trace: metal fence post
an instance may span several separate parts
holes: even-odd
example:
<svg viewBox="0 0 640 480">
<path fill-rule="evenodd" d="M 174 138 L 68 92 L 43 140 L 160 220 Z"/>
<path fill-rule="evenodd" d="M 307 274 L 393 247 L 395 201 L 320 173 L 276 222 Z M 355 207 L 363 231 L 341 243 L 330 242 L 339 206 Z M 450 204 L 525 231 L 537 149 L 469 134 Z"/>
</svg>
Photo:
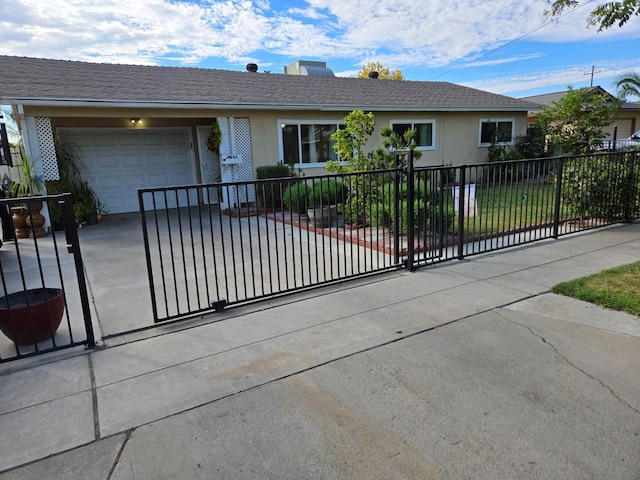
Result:
<svg viewBox="0 0 640 480">
<path fill-rule="evenodd" d="M 556 187 L 554 203 L 554 210 L 553 233 L 552 237 L 555 239 L 558 239 L 559 233 L 560 213 L 561 199 L 562 188 L 563 166 L 563 162 L 561 158 L 556 158 L 556 169 Z"/>
<path fill-rule="evenodd" d="M 95 348 L 96 345 L 88 297 L 88 293 L 83 263 L 81 255 L 77 229 L 73 207 L 72 194 L 63 194 L 62 198 L 64 215 L 65 233 L 68 251 L 73 254 L 83 315 L 85 328 L 87 336 L 87 344 L 88 348 Z"/>
</svg>

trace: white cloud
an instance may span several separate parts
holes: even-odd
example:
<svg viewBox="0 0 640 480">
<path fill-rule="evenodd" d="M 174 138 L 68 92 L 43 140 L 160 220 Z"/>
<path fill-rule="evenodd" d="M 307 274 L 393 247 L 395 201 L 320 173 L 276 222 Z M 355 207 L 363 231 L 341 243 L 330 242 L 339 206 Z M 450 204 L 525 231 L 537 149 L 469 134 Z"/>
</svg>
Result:
<svg viewBox="0 0 640 480">
<path fill-rule="evenodd" d="M 210 56 L 219 56 L 232 61 L 243 59 L 262 47 L 264 37 L 271 31 L 270 21 L 259 7 L 250 1 L 230 1 L 202 4 L 161 0 L 138 0 L 134 2 L 123 2 L 119 0 L 105 0 L 98 2 L 87 0 L 51 0 L 47 2 L 36 0 L 13 0 L 10 11 L 17 13 L 10 17 L 2 16 L 0 22 L 0 52 L 6 54 L 102 61 L 126 61 L 133 60 L 137 63 L 158 63 L 160 57 L 184 58 L 188 62 L 196 62 Z"/>
<path fill-rule="evenodd" d="M 500 58 L 495 60 L 477 61 L 473 61 L 464 66 L 468 67 L 481 67 L 492 66 L 523 61 L 539 58 L 545 55 L 541 53 L 533 53 L 535 54 L 524 55 L 504 58 Z"/>
<path fill-rule="evenodd" d="M 590 73 L 592 66 L 587 64 L 574 64 L 558 68 L 538 70 L 534 73 L 530 72 L 524 72 L 481 80 L 465 82 L 461 82 L 463 85 L 496 93 L 520 96 L 530 94 L 522 92 L 532 91 L 544 87 L 549 91 L 565 91 L 568 85 L 572 85 L 577 88 L 590 85 Z M 594 85 L 598 85 L 615 95 L 613 81 L 624 72 L 640 70 L 640 61 L 626 63 L 601 63 L 596 69 L 596 74 L 594 78 Z"/>
<path fill-rule="evenodd" d="M 536 58 L 534 54 L 511 54 L 502 59 L 473 59 L 526 35 L 528 40 L 551 42 L 601 41 L 614 37 L 628 38 L 640 36 L 640 18 L 636 18 L 622 29 L 614 29 L 601 33 L 585 28 L 589 7 L 580 9 L 553 23 L 544 26 L 543 11 L 548 7 L 545 1 L 491 0 L 458 0 L 454 2 L 414 0 L 292 0 L 287 6 L 278 8 L 277 2 L 261 0 L 137 0 L 131 3 L 119 0 L 13 0 L 0 3 L 0 54 L 19 55 L 110 62 L 158 64 L 169 60 L 187 64 L 197 64 L 205 59 L 214 58 L 237 64 L 268 58 L 262 64 L 279 63 L 272 55 L 284 57 L 288 60 L 307 57 L 344 60 L 348 63 L 339 68 L 347 72 L 371 59 L 392 67 L 409 68 L 447 67 L 453 63 L 479 67 Z"/>
</svg>

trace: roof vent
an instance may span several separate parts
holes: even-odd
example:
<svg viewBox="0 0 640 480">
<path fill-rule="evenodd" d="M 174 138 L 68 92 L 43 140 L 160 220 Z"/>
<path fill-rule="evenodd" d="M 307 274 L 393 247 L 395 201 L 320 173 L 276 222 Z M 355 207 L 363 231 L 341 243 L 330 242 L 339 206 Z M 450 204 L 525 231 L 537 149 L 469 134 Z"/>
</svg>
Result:
<svg viewBox="0 0 640 480">
<path fill-rule="evenodd" d="M 289 65 L 284 67 L 284 73 L 294 75 L 320 76 L 329 77 L 333 77 L 335 76 L 332 70 L 326 66 L 325 62 L 299 60 Z"/>
<path fill-rule="evenodd" d="M 258 65 L 254 63 L 249 63 L 246 65 L 246 69 L 249 73 L 250 72 L 254 73 L 258 71 Z"/>
<path fill-rule="evenodd" d="M 377 71 L 371 71 L 373 72 L 369 72 L 368 77 L 372 79 L 377 79 L 379 75 Z"/>
</svg>

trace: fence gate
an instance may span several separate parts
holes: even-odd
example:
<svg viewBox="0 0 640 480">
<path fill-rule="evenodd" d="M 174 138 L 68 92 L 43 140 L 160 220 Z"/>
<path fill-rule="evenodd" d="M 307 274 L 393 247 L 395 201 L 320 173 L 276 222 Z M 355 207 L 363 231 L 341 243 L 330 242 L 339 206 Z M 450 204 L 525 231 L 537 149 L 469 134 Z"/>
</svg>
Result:
<svg viewBox="0 0 640 480">
<path fill-rule="evenodd" d="M 394 180 L 403 171 L 391 170 L 330 175 L 310 178 L 290 177 L 253 181 L 138 190 L 154 320 L 159 322 L 221 309 L 228 305 L 244 303 L 375 273 L 404 267 L 402 240 L 392 229 Z M 236 203 L 226 208 L 201 202 L 196 206 L 179 203 L 179 208 L 169 209 L 164 206 L 193 195 L 201 199 L 210 197 L 236 199 Z M 254 198 L 255 202 L 248 203 L 241 200 Z M 373 228 L 371 218 L 380 228 Z"/>
<path fill-rule="evenodd" d="M 49 196 L 5 199 L 0 199 L 0 211 L 3 243 L 0 249 L 0 328 L 3 334 L 0 340 L 0 363 L 81 345 L 93 348 L 95 343 L 83 266 L 74 215 L 71 194 Z M 48 233 L 42 228 L 45 222 L 42 212 L 47 212 L 53 223 L 55 231 Z"/>
<path fill-rule="evenodd" d="M 338 174 L 307 178 L 291 177 L 286 165 L 278 178 L 253 181 L 138 190 L 154 320 L 158 322 L 219 310 L 229 305 L 244 303 L 365 275 L 402 268 L 410 270 L 420 266 L 514 246 L 637 218 L 640 163 L 635 152 L 538 159 L 471 165 L 414 168 L 412 151 L 397 151 L 393 169 Z M 204 201 L 210 198 L 234 199 L 226 208 Z M 185 199 L 201 199 L 188 204 Z"/>
</svg>

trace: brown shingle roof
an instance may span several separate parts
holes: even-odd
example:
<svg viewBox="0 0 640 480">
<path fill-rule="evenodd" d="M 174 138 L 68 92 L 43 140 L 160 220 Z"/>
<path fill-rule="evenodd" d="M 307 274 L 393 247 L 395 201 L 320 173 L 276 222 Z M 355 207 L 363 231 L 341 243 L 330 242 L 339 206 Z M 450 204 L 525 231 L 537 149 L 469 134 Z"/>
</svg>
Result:
<svg viewBox="0 0 640 480">
<path fill-rule="evenodd" d="M 358 108 L 376 110 L 433 110 L 437 111 L 456 110 L 476 110 L 519 111 L 536 109 L 530 102 L 445 82 L 399 81 L 330 77 L 319 77 L 220 70 L 214 69 L 106 64 L 6 56 L 0 56 L 0 97 L 4 100 L 28 103 L 81 102 L 139 103 L 182 105 L 217 105 L 264 108 L 349 109 Z"/>
</svg>

